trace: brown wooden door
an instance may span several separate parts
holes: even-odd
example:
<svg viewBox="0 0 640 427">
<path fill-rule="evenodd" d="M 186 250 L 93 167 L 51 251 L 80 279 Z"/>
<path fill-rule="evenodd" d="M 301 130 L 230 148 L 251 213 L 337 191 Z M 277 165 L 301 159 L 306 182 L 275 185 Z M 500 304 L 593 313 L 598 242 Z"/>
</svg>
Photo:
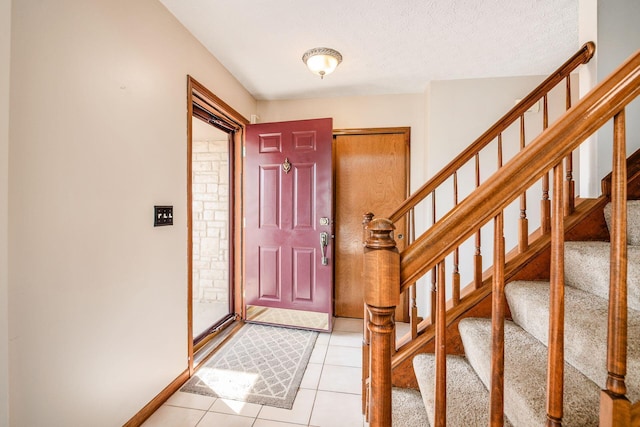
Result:
<svg viewBox="0 0 640 427">
<path fill-rule="evenodd" d="M 245 291 L 246 319 L 250 321 L 326 330 L 331 330 L 333 311 L 333 288 L 332 153 L 332 119 L 316 119 L 291 122 L 268 123 L 247 126 L 246 143 L 245 215 L 246 219 L 246 272 Z"/>
<path fill-rule="evenodd" d="M 336 190 L 335 281 L 335 316 L 363 318 L 362 260 L 363 252 L 363 238 L 362 221 L 364 212 L 372 212 L 379 217 L 386 217 L 408 196 L 409 128 L 386 128 L 382 129 L 334 131 L 335 186 Z M 396 239 L 401 251 L 406 240 L 404 222 L 396 224 Z M 396 319 L 406 321 L 406 308 L 402 307 L 396 314 Z"/>
</svg>

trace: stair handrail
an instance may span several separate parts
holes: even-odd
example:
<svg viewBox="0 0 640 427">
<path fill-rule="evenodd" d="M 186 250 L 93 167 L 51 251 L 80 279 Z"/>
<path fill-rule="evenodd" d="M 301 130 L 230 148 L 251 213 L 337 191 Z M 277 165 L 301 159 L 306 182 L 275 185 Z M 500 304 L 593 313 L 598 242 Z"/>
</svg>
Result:
<svg viewBox="0 0 640 427">
<path fill-rule="evenodd" d="M 610 120 L 614 118 L 614 175 L 616 180 L 612 203 L 622 220 L 613 227 L 618 231 L 612 234 L 612 246 L 623 253 L 616 262 L 617 271 L 624 270 L 622 276 L 611 279 L 611 290 L 615 295 L 610 303 L 609 336 L 607 366 L 609 373 L 607 389 L 602 392 L 601 420 L 612 420 L 625 404 L 624 386 L 626 331 L 626 184 L 622 183 L 626 176 L 624 145 L 625 106 L 640 95 L 640 51 L 638 51 L 530 143 L 417 239 L 401 253 L 397 263 L 366 262 L 368 260 L 394 260 L 393 222 L 412 208 L 406 202 L 390 219 L 378 218 L 371 222 L 371 235 L 365 246 L 365 303 L 372 314 L 382 307 L 384 316 L 369 319 L 368 328 L 371 333 L 370 357 L 372 366 L 390 366 L 389 336 L 393 333 L 392 313 L 399 294 L 397 287 L 400 282 L 400 292 L 404 291 L 422 275 L 435 267 L 444 269 L 443 260 L 463 242 L 492 219 L 501 220 L 503 210 L 550 170 L 554 169 L 554 201 L 562 200 L 561 179 L 562 161 L 584 141 Z M 438 274 L 438 283 L 436 335 L 436 425 L 444 425 L 445 420 L 437 415 L 444 412 L 446 395 L 441 389 L 446 383 L 446 371 L 444 357 L 444 309 L 443 274 Z M 371 381 L 369 394 L 370 426 L 376 427 L 390 424 L 390 372 L 382 374 L 383 381 Z M 555 426 L 562 416 L 562 392 L 548 398 L 548 415 Z M 562 235 L 562 208 L 554 210 L 554 233 L 557 238 Z M 562 365 L 553 371 L 558 362 L 549 357 L 550 376 L 562 383 Z M 562 236 L 558 243 L 552 243 L 552 257 L 562 257 Z M 562 351 L 562 325 L 553 333 L 560 337 L 553 345 Z M 562 281 L 562 262 L 551 271 Z M 376 279 L 371 291 L 366 280 L 373 272 Z M 374 342 L 385 342 L 383 349 L 375 347 Z M 502 412 L 492 407 L 491 416 Z M 504 336 L 498 345 L 504 351 Z M 386 251 L 376 256 L 372 251 Z M 425 196 L 433 190 L 423 190 Z M 504 373 L 498 373 L 498 381 Z M 556 351 L 549 348 L 550 355 Z"/>
<path fill-rule="evenodd" d="M 418 238 L 401 253 L 401 292 L 405 290 L 409 285 L 447 255 L 520 195 L 523 190 L 531 186 L 556 164 L 574 150 L 587 138 L 609 120 L 640 93 L 640 52 L 637 52 L 556 121 L 553 125 L 543 132 L 492 176 Z M 527 176 L 522 176 L 522 170 L 527 170 Z M 561 144 L 556 142 L 565 141 Z"/>
<path fill-rule="evenodd" d="M 595 53 L 595 43 L 587 42 L 571 57 L 510 110 L 455 158 L 411 195 L 393 212 L 388 217 L 394 224 L 435 190 L 450 177 L 464 164 L 470 160 L 480 151 L 490 143 L 497 138 L 497 136 L 511 125 L 533 106 L 546 94 L 581 65 L 588 63 Z"/>
</svg>

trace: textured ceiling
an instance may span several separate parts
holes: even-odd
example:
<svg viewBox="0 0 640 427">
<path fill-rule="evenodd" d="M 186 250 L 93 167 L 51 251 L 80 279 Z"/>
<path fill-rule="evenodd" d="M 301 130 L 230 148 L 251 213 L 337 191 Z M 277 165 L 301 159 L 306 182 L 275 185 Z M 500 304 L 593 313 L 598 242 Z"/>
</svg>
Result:
<svg viewBox="0 0 640 427">
<path fill-rule="evenodd" d="M 177 18 L 257 99 L 264 100 L 423 92 L 430 80 L 549 74 L 578 49 L 578 0 L 233 0 L 160 0 Z M 301 59 L 304 52 L 312 47 L 331 47 L 341 52 L 344 59 L 335 72 L 322 80 L 307 70 Z"/>
</svg>

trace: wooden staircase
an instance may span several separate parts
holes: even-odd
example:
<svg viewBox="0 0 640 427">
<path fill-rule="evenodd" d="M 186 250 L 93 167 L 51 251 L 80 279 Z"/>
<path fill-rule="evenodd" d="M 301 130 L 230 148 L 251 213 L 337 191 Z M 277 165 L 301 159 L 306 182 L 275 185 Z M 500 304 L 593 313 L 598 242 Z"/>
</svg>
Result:
<svg viewBox="0 0 640 427">
<path fill-rule="evenodd" d="M 598 424 L 599 390 L 605 387 L 606 365 L 608 270 L 610 243 L 602 241 L 574 241 L 565 243 L 565 254 L 564 391 L 563 426 L 586 426 Z M 520 280 L 511 282 L 505 288 L 512 320 L 504 326 L 509 329 L 505 334 L 505 416 L 514 426 L 537 426 L 545 424 L 545 389 L 547 360 L 548 324 L 550 280 Z M 490 319 L 466 318 L 460 322 L 459 328 L 466 356 L 447 356 L 448 376 L 448 389 L 447 404 L 449 409 L 448 425 L 487 425 L 487 391 L 490 360 Z M 637 226 L 629 227 L 628 252 L 628 309 L 627 396 L 633 401 L 640 399 L 640 287 L 640 201 L 630 201 L 628 205 L 629 216 Z M 433 354 L 415 355 L 413 361 L 430 419 L 433 423 Z M 450 388 L 478 384 L 480 391 L 457 393 Z M 600 215 L 604 221 L 601 208 Z"/>
<path fill-rule="evenodd" d="M 394 371 L 410 364 L 416 353 L 433 351 L 433 424 L 441 427 L 456 416 L 447 412 L 447 379 L 458 374 L 459 366 L 446 355 L 464 352 L 457 332 L 460 319 L 473 314 L 492 318 L 488 327 L 491 356 L 486 380 L 489 396 L 487 411 L 490 426 L 505 425 L 505 341 L 510 345 L 512 325 L 504 320 L 510 316 L 505 296 L 505 284 L 534 269 L 547 265 L 550 285 L 546 375 L 545 419 L 547 425 L 562 425 L 565 403 L 564 396 L 565 238 L 571 238 L 578 223 L 591 220 L 610 198 L 612 209 L 607 354 L 607 378 L 599 398 L 598 424 L 620 426 L 639 425 L 640 403 L 631 404 L 626 395 L 627 303 L 627 169 L 625 143 L 625 106 L 640 94 L 640 52 L 636 53 L 573 107 L 571 101 L 571 73 L 593 56 L 595 45 L 588 43 L 493 126 L 386 218 L 365 217 L 366 237 L 364 256 L 365 309 L 365 335 L 363 347 L 363 409 L 371 426 L 391 426 L 391 392 Z M 613 119 L 613 157 L 611 178 L 602 199 L 575 202 L 572 153 L 586 138 Z M 396 248 L 393 232 L 395 223 L 402 221 L 412 226 L 417 211 L 430 213 L 433 225 L 417 238 L 400 254 Z M 402 292 L 410 294 L 410 332 L 395 343 L 394 311 Z M 542 132 L 534 138 L 525 133 L 525 112 L 538 101 L 543 105 Z M 564 84 L 567 111 L 551 124 L 548 108 L 548 98 Z M 462 174 L 471 169 L 476 188 L 463 198 L 458 183 L 470 178 Z M 489 155 L 495 158 L 496 171 L 482 182 L 481 164 Z M 517 245 L 507 253 L 504 228 L 518 231 Z M 429 306 L 424 308 L 418 306 L 418 287 L 429 288 Z M 453 199 L 453 208 L 441 216 L 436 215 L 444 197 Z M 507 141 L 506 134 L 514 127 L 519 129 L 517 141 Z M 541 194 L 539 204 L 530 203 L 533 192 Z M 519 214 L 516 219 L 509 216 L 515 207 Z M 413 384 L 413 379 L 399 378 L 406 384 Z M 595 230 L 606 237 L 606 229 Z M 470 284 L 461 289 L 460 282 Z M 517 152 L 508 159 L 508 152 Z"/>
</svg>

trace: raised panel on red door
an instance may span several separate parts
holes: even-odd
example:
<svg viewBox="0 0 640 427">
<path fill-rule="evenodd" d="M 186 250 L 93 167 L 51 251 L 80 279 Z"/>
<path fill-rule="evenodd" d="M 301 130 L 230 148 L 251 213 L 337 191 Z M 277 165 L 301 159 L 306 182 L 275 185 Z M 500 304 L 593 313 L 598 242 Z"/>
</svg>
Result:
<svg viewBox="0 0 640 427">
<path fill-rule="evenodd" d="M 259 124 L 247 126 L 245 170 L 245 245 L 246 249 L 245 300 L 248 321 L 330 330 L 332 314 L 333 266 L 331 245 L 332 225 L 332 119 L 315 119 L 300 121 Z M 323 252 L 321 248 L 321 232 L 329 236 L 324 253 L 327 263 L 323 265 Z"/>
</svg>

